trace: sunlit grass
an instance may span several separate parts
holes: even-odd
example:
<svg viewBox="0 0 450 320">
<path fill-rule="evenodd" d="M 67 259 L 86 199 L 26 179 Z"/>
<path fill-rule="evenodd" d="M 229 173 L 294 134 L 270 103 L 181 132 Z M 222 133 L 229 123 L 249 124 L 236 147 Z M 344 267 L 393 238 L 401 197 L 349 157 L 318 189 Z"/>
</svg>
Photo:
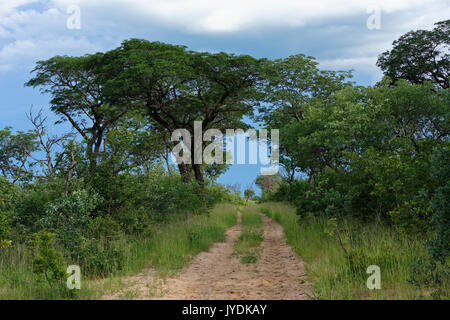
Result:
<svg viewBox="0 0 450 320">
<path fill-rule="evenodd" d="M 322 299 L 415 299 L 423 297 L 426 293 L 409 283 L 411 265 L 425 252 L 424 239 L 407 237 L 384 225 L 364 224 L 348 219 L 338 222 L 344 245 L 352 256 L 352 261 L 349 260 L 337 239 L 326 234 L 328 220 L 324 218 L 311 218 L 299 220 L 294 208 L 286 204 L 280 203 L 267 203 L 255 207 L 261 209 L 265 214 L 279 222 L 284 228 L 288 241 L 305 262 L 310 279 L 314 283 L 315 298 Z M 366 285 L 367 278 L 371 276 L 365 272 L 369 265 L 378 265 L 381 270 L 381 289 L 369 290 Z"/>
<path fill-rule="evenodd" d="M 260 253 L 260 249 L 259 247 L 263 239 L 263 234 L 262 221 L 259 210 L 255 210 L 254 206 L 249 207 L 241 208 L 242 216 L 242 231 L 235 245 L 235 252 L 239 257 L 242 263 L 255 263 L 258 261 Z"/>
<path fill-rule="evenodd" d="M 115 292 L 126 287 L 122 280 L 123 276 L 131 275 L 139 272 L 146 268 L 153 267 L 162 276 L 177 272 L 191 260 L 196 254 L 209 248 L 213 243 L 225 240 L 226 229 L 234 225 L 237 218 L 237 207 L 231 204 L 219 204 L 208 214 L 189 216 L 187 220 L 181 219 L 164 224 L 154 225 L 149 237 L 130 236 L 117 240 L 113 244 L 122 257 L 121 269 L 103 276 L 105 278 L 98 278 L 90 277 L 89 274 L 83 276 L 81 289 L 72 291 L 69 295 L 50 287 L 40 276 L 33 274 L 32 265 L 32 260 L 24 245 L 16 244 L 0 251 L 0 300 L 11 299 L 98 299 L 106 292 Z M 122 298 L 132 298 L 134 292 L 130 292 Z"/>
</svg>

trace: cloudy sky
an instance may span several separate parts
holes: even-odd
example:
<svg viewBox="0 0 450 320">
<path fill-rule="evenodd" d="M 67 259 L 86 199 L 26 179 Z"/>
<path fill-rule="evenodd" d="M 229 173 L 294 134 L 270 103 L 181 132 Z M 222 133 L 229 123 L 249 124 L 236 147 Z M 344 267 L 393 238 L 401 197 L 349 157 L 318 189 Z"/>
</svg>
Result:
<svg viewBox="0 0 450 320">
<path fill-rule="evenodd" d="M 375 65 L 377 55 L 391 47 L 392 42 L 405 32 L 416 29 L 431 29 L 435 22 L 450 18 L 450 0 L 316 0 L 312 1 L 300 0 L 79 0 L 0 0 L 0 129 L 7 125 L 23 131 L 30 128 L 24 115 L 31 105 L 47 108 L 49 97 L 41 95 L 35 89 L 24 88 L 23 83 L 29 79 L 29 73 L 36 61 L 58 55 L 80 55 L 111 49 L 119 45 L 124 39 L 137 38 L 187 45 L 189 49 L 215 52 L 222 51 L 252 55 L 256 57 L 281 58 L 292 54 L 303 53 L 316 57 L 322 68 L 341 70 L 354 69 L 356 83 L 367 85 L 373 84 L 380 79 L 381 73 Z M 228 183 L 244 177 L 240 184 L 249 185 L 258 172 L 258 168 L 246 166 L 234 166 L 221 180 Z"/>
</svg>

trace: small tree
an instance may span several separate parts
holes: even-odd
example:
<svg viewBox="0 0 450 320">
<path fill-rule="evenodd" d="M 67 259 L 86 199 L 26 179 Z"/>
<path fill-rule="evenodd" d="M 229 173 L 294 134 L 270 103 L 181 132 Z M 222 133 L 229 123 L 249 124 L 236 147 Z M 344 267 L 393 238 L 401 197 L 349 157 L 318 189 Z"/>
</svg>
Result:
<svg viewBox="0 0 450 320">
<path fill-rule="evenodd" d="M 249 188 L 244 191 L 244 195 L 246 199 L 246 203 L 248 206 L 248 200 L 252 197 L 254 196 L 255 192 L 253 189 Z"/>
<path fill-rule="evenodd" d="M 29 249 L 33 252 L 35 257 L 32 262 L 33 264 L 33 272 L 37 275 L 44 275 L 46 280 L 52 289 L 56 283 L 57 287 L 62 286 L 65 276 L 62 253 L 54 249 L 55 235 L 45 231 L 41 231 L 38 233 L 34 234 L 28 244 Z"/>
<path fill-rule="evenodd" d="M 256 178 L 255 184 L 261 188 L 262 192 L 262 196 L 265 197 L 269 196 L 282 182 L 282 176 L 278 173 L 274 175 L 261 175 Z"/>
<path fill-rule="evenodd" d="M 123 117 L 128 110 L 128 104 L 121 104 L 117 101 L 111 102 L 114 92 L 105 90 L 104 86 L 114 74 L 112 70 L 107 68 L 109 60 L 103 53 L 97 53 L 80 57 L 56 56 L 44 61 L 38 61 L 32 72 L 35 76 L 24 85 L 40 88 L 41 93 L 50 94 L 52 98 L 50 102 L 51 108 L 60 118 L 59 122 L 69 121 L 72 126 L 83 138 L 86 143 L 86 149 L 90 164 L 91 172 L 96 167 L 100 149 L 108 130 L 116 125 L 119 119 Z M 32 118 L 38 125 L 41 121 L 40 116 Z M 41 132 L 39 124 L 36 131 Z"/>
</svg>

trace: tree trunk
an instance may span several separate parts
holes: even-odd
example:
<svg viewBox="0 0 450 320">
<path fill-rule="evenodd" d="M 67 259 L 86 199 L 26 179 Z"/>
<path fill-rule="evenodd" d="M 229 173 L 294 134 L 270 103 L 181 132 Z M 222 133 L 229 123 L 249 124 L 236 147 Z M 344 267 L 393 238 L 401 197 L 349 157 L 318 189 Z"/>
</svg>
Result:
<svg viewBox="0 0 450 320">
<path fill-rule="evenodd" d="M 305 198 L 307 199 L 309 198 L 309 194 L 313 184 L 314 180 L 314 175 L 312 172 L 309 178 L 309 182 L 307 190 L 305 194 Z"/>
<path fill-rule="evenodd" d="M 161 156 L 164 160 L 166 164 L 167 168 L 169 174 L 172 175 L 172 171 L 170 166 L 169 157 L 169 152 L 167 149 L 164 154 L 161 155 Z"/>
<path fill-rule="evenodd" d="M 184 163 L 180 163 L 182 164 L 178 164 L 178 168 L 180 172 L 180 173 L 183 177 L 183 181 L 187 183 L 190 183 L 191 181 L 190 170 L 189 166 Z"/>
<path fill-rule="evenodd" d="M 74 154 L 72 150 L 70 151 L 71 159 L 71 165 L 70 165 L 66 181 L 65 191 L 64 193 L 65 197 L 67 197 L 69 192 L 73 174 L 74 168 L 75 168 L 76 162 L 74 158 Z"/>
<path fill-rule="evenodd" d="M 93 138 L 87 142 L 87 155 L 89 163 L 89 169 L 90 173 L 93 173 L 96 167 L 96 156 L 94 153 L 94 145 L 95 139 Z"/>
<path fill-rule="evenodd" d="M 200 165 L 198 164 L 192 164 L 195 176 L 195 178 L 199 184 L 202 190 L 204 190 L 205 187 L 203 175 L 201 171 Z"/>
<path fill-rule="evenodd" d="M 182 161 L 182 162 L 177 164 L 181 175 L 183 176 L 183 181 L 187 183 L 191 182 L 190 169 L 189 165 Z M 181 149 L 178 156 L 182 158 L 183 158 L 184 154 L 184 153 L 183 149 Z M 176 146 L 181 143 L 178 141 L 173 141 L 174 145 Z"/>
</svg>

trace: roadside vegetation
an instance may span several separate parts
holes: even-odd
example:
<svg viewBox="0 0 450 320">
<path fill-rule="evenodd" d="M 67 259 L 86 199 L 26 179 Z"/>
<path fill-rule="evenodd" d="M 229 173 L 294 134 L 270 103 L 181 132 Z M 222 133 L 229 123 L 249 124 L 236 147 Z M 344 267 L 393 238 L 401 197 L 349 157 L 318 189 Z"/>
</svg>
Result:
<svg viewBox="0 0 450 320">
<path fill-rule="evenodd" d="M 54 135 L 43 111 L 30 109 L 27 115 L 31 130 L 25 131 L 7 126 L 0 131 L 0 299 L 51 299 L 95 296 L 88 287 L 71 291 L 66 288 L 67 265 L 79 265 L 84 279 L 105 279 L 142 270 L 151 265 L 163 274 L 178 270 L 198 252 L 223 239 L 225 228 L 235 223 L 236 210 L 231 206 L 267 202 L 285 202 L 290 206 L 268 205 L 265 212 L 282 223 L 290 240 L 308 263 L 316 285 L 316 296 L 324 298 L 449 298 L 450 258 L 450 121 L 450 63 L 449 48 L 450 20 L 437 22 L 432 30 L 411 31 L 394 42 L 391 50 L 381 54 L 377 63 L 385 75 L 375 86 L 360 86 L 351 81 L 352 71 L 321 70 L 315 58 L 301 54 L 273 60 L 242 55 L 190 51 L 183 46 L 130 38 L 113 50 L 75 57 L 59 56 L 37 62 L 26 85 L 50 96 L 50 109 L 58 119 L 55 125 L 65 123 L 68 132 Z M 213 149 L 209 143 L 222 141 L 226 129 L 248 129 L 252 126 L 243 121 L 251 118 L 256 128 L 279 129 L 280 146 L 271 146 L 270 152 L 278 151 L 280 174 L 259 176 L 255 182 L 263 191 L 260 197 L 249 187 L 242 199 L 240 187 L 220 185 L 217 180 L 231 165 L 224 162 L 223 145 Z M 261 219 L 251 206 L 243 209 L 243 233 L 235 249 L 245 262 L 254 263 L 259 257 L 258 247 L 262 238 Z M 196 160 L 194 129 L 196 121 L 202 121 L 202 130 L 217 129 L 201 146 L 208 161 L 200 164 Z M 364 287 L 365 267 L 379 263 L 384 289 L 369 292 Z M 185 129 L 183 134 L 172 136 L 176 129 Z M 178 162 L 171 162 L 170 153 L 178 156 Z M 230 207 L 217 205 L 230 202 Z"/>
<path fill-rule="evenodd" d="M 421 299 L 429 297 L 430 291 L 422 290 L 410 282 L 412 267 L 420 257 L 426 256 L 427 252 L 424 244 L 425 238 L 416 236 L 406 237 L 399 235 L 395 229 L 384 224 L 366 223 L 361 223 L 350 218 L 345 218 L 337 221 L 337 226 L 325 217 L 319 217 L 299 218 L 294 207 L 281 203 L 266 203 L 260 206 L 262 212 L 279 222 L 283 227 L 289 243 L 304 260 L 307 273 L 314 287 L 314 293 L 313 298 L 320 299 Z M 381 276 L 381 289 L 369 290 L 366 285 L 366 281 L 371 274 L 366 273 L 367 268 L 372 265 L 380 266 Z M 336 232 L 339 232 L 342 242 L 337 237 Z"/>
<path fill-rule="evenodd" d="M 279 72 L 273 73 L 268 85 L 268 105 L 261 108 L 260 118 L 268 128 L 280 128 L 280 154 L 281 174 L 257 177 L 256 184 L 263 190 L 259 202 L 275 201 L 286 202 L 291 206 L 269 206 L 271 215 L 282 223 L 290 240 L 307 262 L 314 278 L 317 296 L 325 298 L 385 298 L 419 298 L 450 299 L 449 283 L 450 275 L 450 171 L 449 118 L 450 114 L 449 57 L 445 50 L 449 45 L 450 19 L 436 24 L 433 30 L 418 30 L 407 33 L 393 43 L 393 48 L 379 56 L 378 64 L 386 75 L 376 86 L 362 87 L 345 81 L 347 74 L 322 72 L 312 64 L 313 76 L 288 78 L 280 75 L 301 73 L 299 61 L 307 58 L 294 57 L 274 62 L 273 68 Z M 381 268 L 382 289 L 370 291 L 365 287 L 366 268 L 375 264 Z M 309 88 L 309 93 L 297 88 Z"/>
<path fill-rule="evenodd" d="M 209 248 L 213 243 L 225 240 L 225 230 L 236 223 L 237 209 L 235 205 L 229 204 L 219 204 L 207 215 L 198 215 L 190 214 L 186 220 L 181 215 L 177 219 L 168 223 L 158 223 L 150 227 L 148 233 L 144 234 L 125 235 L 115 240 L 108 242 L 108 247 L 114 254 L 110 259 L 102 261 L 101 257 L 108 257 L 109 251 L 105 248 L 101 251 L 97 251 L 95 260 L 105 268 L 103 273 L 95 273 L 95 269 L 87 270 L 81 265 L 83 271 L 81 290 L 68 291 L 58 278 L 50 278 L 48 282 L 43 274 L 36 272 L 36 260 L 26 247 L 13 245 L 3 251 L 0 257 L 0 267 L 2 271 L 0 279 L 0 299 L 86 299 L 99 298 L 107 292 L 117 290 L 127 284 L 122 281 L 123 276 L 135 274 L 149 268 L 155 269 L 160 277 L 175 273 L 188 263 L 196 254 Z M 65 258 L 61 263 L 61 271 L 64 276 L 66 266 L 73 263 Z M 47 259 L 46 263 L 50 263 L 55 261 L 53 257 L 46 255 L 40 257 Z M 49 246 L 50 250 L 57 253 L 57 249 Z M 53 276 L 53 271 L 48 268 L 47 272 Z M 99 243 L 98 247 L 104 247 L 105 243 Z"/>
</svg>

